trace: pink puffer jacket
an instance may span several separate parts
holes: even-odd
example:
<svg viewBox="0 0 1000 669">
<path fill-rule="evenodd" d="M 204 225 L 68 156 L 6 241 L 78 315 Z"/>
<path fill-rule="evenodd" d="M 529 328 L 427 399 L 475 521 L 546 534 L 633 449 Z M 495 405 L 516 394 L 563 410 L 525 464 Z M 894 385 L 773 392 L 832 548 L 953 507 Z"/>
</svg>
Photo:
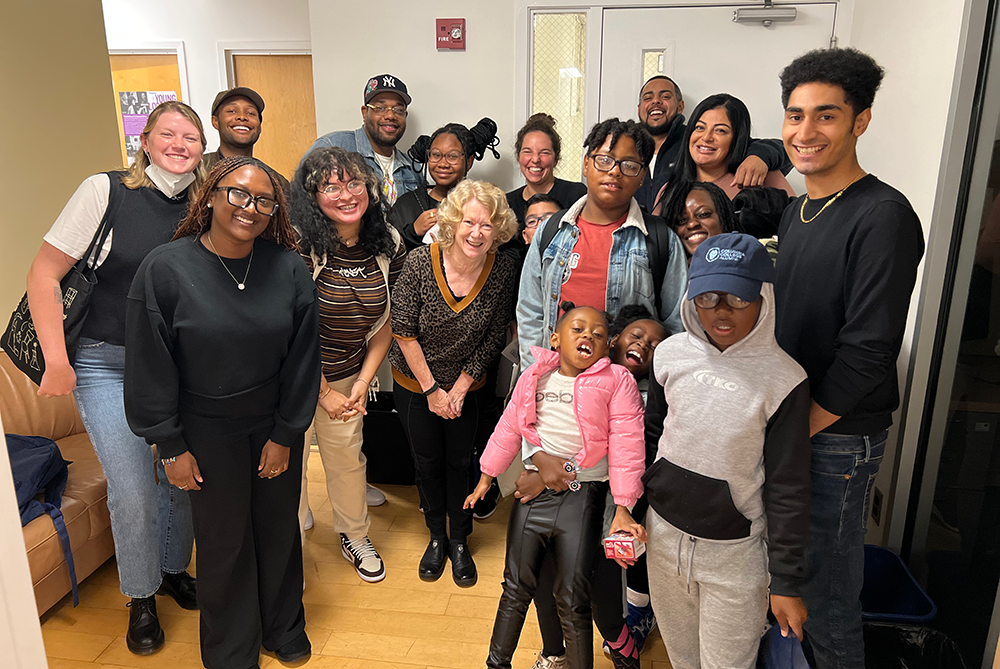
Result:
<svg viewBox="0 0 1000 669">
<path fill-rule="evenodd" d="M 574 383 L 574 412 L 582 435 L 583 447 L 574 459 L 581 468 L 591 467 L 608 455 L 610 485 L 616 504 L 631 507 L 643 492 L 641 477 L 645 469 L 644 410 L 636 382 L 628 370 L 604 358 L 577 376 Z M 540 440 L 536 427 L 536 404 L 535 395 L 539 377 L 559 367 L 559 353 L 537 347 L 531 347 L 536 363 L 529 366 L 518 380 L 511 399 L 480 460 L 482 472 L 495 477 L 507 470 L 514 458 L 521 453 L 522 437 L 532 444 L 539 445 Z"/>
</svg>

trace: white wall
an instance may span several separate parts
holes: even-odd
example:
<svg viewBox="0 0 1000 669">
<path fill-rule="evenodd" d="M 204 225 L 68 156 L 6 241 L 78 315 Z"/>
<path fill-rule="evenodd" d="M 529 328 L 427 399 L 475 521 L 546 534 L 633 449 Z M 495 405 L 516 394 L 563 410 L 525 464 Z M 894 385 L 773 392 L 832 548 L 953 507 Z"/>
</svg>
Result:
<svg viewBox="0 0 1000 669">
<path fill-rule="evenodd" d="M 205 126 L 210 150 L 218 147 L 218 138 L 210 123 L 211 104 L 218 92 L 227 88 L 226 73 L 220 59 L 220 44 L 240 43 L 249 46 L 255 43 L 272 46 L 277 42 L 309 42 L 310 36 L 308 0 L 242 0 L 238 2 L 215 0 L 173 0 L 168 4 L 158 0 L 103 0 L 104 17 L 109 49 L 142 49 L 158 43 L 182 41 L 184 45 L 189 95 L 188 103 L 197 111 Z"/>
<path fill-rule="evenodd" d="M 406 131 L 398 147 L 405 151 L 420 134 L 428 134 L 447 122 L 458 122 L 470 127 L 486 115 L 498 123 L 502 160 L 498 162 L 489 153 L 471 171 L 471 177 L 491 181 L 505 189 L 511 189 L 516 171 L 512 143 L 517 129 L 514 125 L 514 65 L 515 3 L 509 0 L 487 2 L 384 0 L 376 5 L 309 0 L 318 134 L 360 127 L 364 85 L 371 76 L 388 72 L 405 81 L 413 101 Z M 467 18 L 467 50 L 437 52 L 434 40 L 435 18 Z"/>
</svg>

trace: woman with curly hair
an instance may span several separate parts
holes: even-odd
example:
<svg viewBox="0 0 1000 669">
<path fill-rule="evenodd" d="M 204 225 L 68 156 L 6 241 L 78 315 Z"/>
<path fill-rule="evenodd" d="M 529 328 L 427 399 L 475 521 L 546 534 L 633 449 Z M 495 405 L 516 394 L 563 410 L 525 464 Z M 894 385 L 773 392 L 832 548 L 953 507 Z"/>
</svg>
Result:
<svg viewBox="0 0 1000 669">
<path fill-rule="evenodd" d="M 328 146 L 311 152 L 297 171 L 290 190 L 292 220 L 300 235 L 299 246 L 318 288 L 322 368 L 314 426 L 326 478 L 335 531 L 340 534 L 342 553 L 365 582 L 378 582 L 385 577 L 384 563 L 368 537 L 370 522 L 367 503 L 366 460 L 362 450 L 362 423 L 369 391 L 377 388 L 376 374 L 389 349 L 391 338 L 389 319 L 390 291 L 401 271 L 406 251 L 398 232 L 386 223 L 380 203 L 379 180 L 360 154 Z M 299 520 L 305 521 L 306 497 L 303 493 Z"/>
<path fill-rule="evenodd" d="M 468 550 L 467 539 L 472 527 L 472 514 L 462 507 L 472 489 L 471 464 L 476 433 L 493 389 L 485 384 L 488 368 L 501 351 L 513 316 L 516 271 L 512 257 L 495 251 L 517 232 L 517 223 L 500 188 L 486 182 L 466 180 L 457 185 L 439 206 L 439 241 L 410 252 L 392 295 L 392 333 L 395 339 L 388 357 L 392 363 L 396 406 L 414 456 L 430 541 L 419 564 L 419 578 L 430 581 L 439 578 L 450 555 L 454 581 L 463 588 L 476 584 L 477 570 Z"/>
<path fill-rule="evenodd" d="M 251 157 L 230 157 L 215 165 L 171 242 L 152 251 L 138 269 L 128 297 L 124 386 L 125 412 L 132 431 L 158 447 L 169 482 L 190 496 L 197 546 L 202 661 L 210 669 L 258 666 L 260 647 L 273 651 L 282 662 L 310 655 L 301 597 L 303 577 L 301 544 L 296 521 L 304 434 L 312 418 L 319 378 L 316 289 L 298 253 L 278 179 L 272 170 Z"/>
<path fill-rule="evenodd" d="M 698 246 L 709 237 L 725 233 L 742 231 L 736 218 L 732 202 L 723 190 L 715 184 L 695 181 L 682 181 L 672 185 L 666 193 L 662 215 L 668 224 L 677 234 L 681 241 L 689 262 Z"/>
</svg>

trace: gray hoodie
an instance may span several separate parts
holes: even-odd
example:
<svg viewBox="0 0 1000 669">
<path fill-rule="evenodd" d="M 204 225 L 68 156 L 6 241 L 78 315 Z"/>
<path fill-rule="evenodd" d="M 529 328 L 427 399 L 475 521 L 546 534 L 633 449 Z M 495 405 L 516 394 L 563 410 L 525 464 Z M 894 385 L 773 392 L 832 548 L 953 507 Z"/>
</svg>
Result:
<svg viewBox="0 0 1000 669">
<path fill-rule="evenodd" d="M 746 337 L 720 352 L 709 340 L 700 324 L 694 302 L 685 298 L 680 314 L 686 331 L 668 338 L 656 348 L 651 372 L 658 384 L 651 384 L 646 415 L 648 441 L 657 440 L 657 457 L 644 477 L 651 507 L 665 520 L 683 532 L 709 541 L 740 541 L 766 532 L 773 594 L 796 596 L 807 573 L 805 551 L 808 537 L 810 496 L 809 387 L 805 371 L 777 345 L 774 334 L 775 317 L 773 284 L 762 285 L 763 302 L 756 325 Z"/>
</svg>

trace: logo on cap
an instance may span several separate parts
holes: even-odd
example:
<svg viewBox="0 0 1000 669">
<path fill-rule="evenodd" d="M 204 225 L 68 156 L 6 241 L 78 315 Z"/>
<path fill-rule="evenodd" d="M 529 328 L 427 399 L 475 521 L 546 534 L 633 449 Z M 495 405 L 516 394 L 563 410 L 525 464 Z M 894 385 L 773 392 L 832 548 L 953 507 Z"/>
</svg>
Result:
<svg viewBox="0 0 1000 669">
<path fill-rule="evenodd" d="M 396 87 L 394 78 L 389 76 L 383 76 L 383 84 L 385 87 L 394 88 Z"/>
<path fill-rule="evenodd" d="M 365 93 L 366 95 L 372 92 L 376 89 L 378 84 L 377 79 L 372 78 L 368 83 L 366 87 Z"/>
<path fill-rule="evenodd" d="M 745 253 L 739 250 L 713 247 L 706 254 L 705 258 L 707 262 L 714 262 L 720 259 L 724 261 L 739 262 L 745 257 Z"/>
</svg>

